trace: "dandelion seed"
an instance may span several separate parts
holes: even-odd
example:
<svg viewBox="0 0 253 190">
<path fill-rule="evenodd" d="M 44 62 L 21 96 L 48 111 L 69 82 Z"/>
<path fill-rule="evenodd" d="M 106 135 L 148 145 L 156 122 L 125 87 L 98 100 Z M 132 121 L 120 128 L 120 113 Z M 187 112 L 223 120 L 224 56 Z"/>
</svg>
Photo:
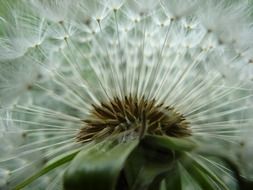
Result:
<svg viewBox="0 0 253 190">
<path fill-rule="evenodd" d="M 253 47 L 250 40 L 253 34 L 248 4 L 222 1 L 177 1 L 173 0 L 149 1 L 137 0 L 69 1 L 65 0 L 41 1 L 31 0 L 26 2 L 22 1 L 12 4 L 0 2 L 8 11 L 0 17 L 1 30 L 0 45 L 0 115 L 1 122 L 0 131 L 0 189 L 77 189 L 75 185 L 93 183 L 100 186 L 95 177 L 85 181 L 73 177 L 88 162 L 92 168 L 94 162 L 101 169 L 113 167 L 113 181 L 100 180 L 104 189 L 146 189 L 152 187 L 158 189 L 200 189 L 234 189 L 238 186 L 235 172 L 221 158 L 224 150 L 228 151 L 228 159 L 238 160 L 236 153 L 244 133 L 252 133 L 252 101 Z M 142 168 L 145 174 L 147 167 L 140 159 L 150 164 L 150 168 L 157 164 L 149 180 L 141 171 L 139 176 L 129 175 L 129 168 L 133 167 Z M 197 147 L 193 149 L 185 139 L 193 139 Z M 251 176 L 250 171 L 244 170 L 244 176 Z M 80 160 L 87 160 L 83 164 Z M 88 173 L 84 178 L 92 175 Z"/>
</svg>

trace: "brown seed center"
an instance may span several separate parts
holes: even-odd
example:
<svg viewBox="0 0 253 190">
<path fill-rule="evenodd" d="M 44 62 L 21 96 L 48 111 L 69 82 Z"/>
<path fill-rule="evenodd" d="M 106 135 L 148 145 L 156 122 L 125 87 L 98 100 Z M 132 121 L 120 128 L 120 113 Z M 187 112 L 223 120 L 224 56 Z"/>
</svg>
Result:
<svg viewBox="0 0 253 190">
<path fill-rule="evenodd" d="M 137 136 L 141 137 L 146 134 L 157 135 L 162 135 L 174 137 L 185 137 L 191 135 L 191 131 L 189 128 L 189 124 L 186 120 L 184 116 L 176 111 L 173 107 L 167 106 L 163 104 L 158 104 L 156 100 L 154 99 L 149 100 L 144 97 L 140 98 L 135 97 L 131 96 L 127 96 L 123 99 L 116 97 L 107 102 L 103 102 L 99 105 L 93 105 L 92 104 L 93 108 L 89 115 L 87 119 L 83 120 L 85 125 L 79 132 L 76 137 L 78 142 L 85 142 L 98 139 L 102 139 L 111 136 L 124 133 L 134 134 Z"/>
</svg>

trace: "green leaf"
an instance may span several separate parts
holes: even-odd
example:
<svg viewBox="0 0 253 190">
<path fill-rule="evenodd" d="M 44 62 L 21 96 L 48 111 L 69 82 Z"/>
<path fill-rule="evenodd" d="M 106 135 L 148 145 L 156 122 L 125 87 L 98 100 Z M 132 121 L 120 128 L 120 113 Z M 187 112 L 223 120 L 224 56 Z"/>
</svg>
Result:
<svg viewBox="0 0 253 190">
<path fill-rule="evenodd" d="M 14 189 L 14 190 L 18 190 L 23 188 L 31 183 L 38 178 L 54 169 L 72 160 L 80 150 L 81 149 L 76 149 L 78 150 L 70 151 L 55 158 L 49 162 L 38 172 L 25 180 L 21 183 L 17 185 Z"/>
<path fill-rule="evenodd" d="M 65 173 L 64 178 L 64 188 L 67 190 L 95 190 L 112 190 L 116 188 L 117 182 L 121 171 L 124 166 L 125 162 L 129 155 L 138 144 L 138 140 L 122 143 L 116 145 L 111 141 L 106 141 L 103 145 L 97 146 L 88 151 L 81 151 L 73 160 Z"/>
</svg>

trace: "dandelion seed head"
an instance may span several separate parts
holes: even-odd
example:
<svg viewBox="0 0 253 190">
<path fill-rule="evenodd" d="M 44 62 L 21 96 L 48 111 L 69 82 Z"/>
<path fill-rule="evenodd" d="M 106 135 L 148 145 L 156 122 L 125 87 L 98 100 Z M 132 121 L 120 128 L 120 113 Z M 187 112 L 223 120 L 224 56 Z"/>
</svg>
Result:
<svg viewBox="0 0 253 190">
<path fill-rule="evenodd" d="M 40 0 L 31 0 L 26 2 L 21 0 L 17 5 L 6 6 L 10 9 L 8 16 L 1 15 L 0 20 L 4 35 L 0 37 L 0 110 L 0 118 L 3 123 L 0 127 L 1 142 L 0 149 L 5 153 L 0 155 L 0 176 L 3 175 L 4 182 L 0 181 L 0 188 L 4 187 L 11 189 L 28 177 L 37 172 L 53 159 L 68 151 L 84 149 L 101 141 L 116 138 L 121 143 L 141 138 L 147 134 L 181 138 L 188 137 L 195 139 L 199 144 L 209 150 L 219 150 L 226 148 L 230 155 L 234 154 L 234 145 L 240 141 L 241 134 L 249 132 L 252 125 L 253 60 L 252 53 L 252 22 L 249 18 L 249 10 L 246 3 L 236 3 L 221 1 L 186 1 L 164 0 L 156 1 L 118 0 L 88 0 L 82 1 L 54 0 L 50 1 Z M 39 187 L 51 189 L 62 188 L 62 177 L 68 163 L 42 177 L 26 188 L 33 189 Z M 178 163 L 183 183 L 194 189 L 201 188 L 182 164 Z M 210 166 L 214 163 L 189 153 Z"/>
</svg>

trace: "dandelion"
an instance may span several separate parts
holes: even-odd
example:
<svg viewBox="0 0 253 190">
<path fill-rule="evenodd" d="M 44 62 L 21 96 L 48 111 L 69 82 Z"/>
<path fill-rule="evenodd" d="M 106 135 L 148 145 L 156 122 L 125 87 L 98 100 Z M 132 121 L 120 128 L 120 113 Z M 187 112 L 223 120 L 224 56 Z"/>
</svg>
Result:
<svg viewBox="0 0 253 190">
<path fill-rule="evenodd" d="M 11 3 L 1 1 L 1 6 L 7 10 L 0 17 L 1 32 L 0 43 L 0 103 L 1 107 L 0 150 L 0 189 L 123 189 L 127 190 L 148 189 L 233 189 L 244 188 L 246 177 L 252 176 L 252 171 L 241 163 L 242 155 L 246 156 L 243 162 L 249 162 L 242 146 L 252 144 L 251 140 L 243 137 L 252 133 L 252 77 L 253 72 L 252 41 L 253 33 L 248 2 L 215 1 L 151 0 L 86 0 L 82 1 L 54 0 L 30 0 Z"/>
</svg>

